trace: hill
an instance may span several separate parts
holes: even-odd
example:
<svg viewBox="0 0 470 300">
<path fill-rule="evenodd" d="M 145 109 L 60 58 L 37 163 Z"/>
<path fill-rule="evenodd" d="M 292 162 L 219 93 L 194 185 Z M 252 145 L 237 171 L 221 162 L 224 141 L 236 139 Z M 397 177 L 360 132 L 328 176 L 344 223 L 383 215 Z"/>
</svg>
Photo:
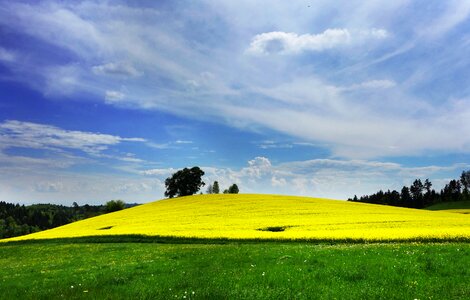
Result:
<svg viewBox="0 0 470 300">
<path fill-rule="evenodd" d="M 272 195 L 251 195 L 245 194 L 235 195 L 224 194 L 220 195 L 200 195 L 162 200 L 69 224 L 52 229 L 6 240 L 47 239 L 92 236 L 127 235 L 137 235 L 187 238 L 258 239 L 325 240 L 367 240 L 371 241 L 404 240 L 443 240 L 470 239 L 470 218 L 466 215 L 386 206 L 315 198 Z"/>
<path fill-rule="evenodd" d="M 458 213 L 465 214 L 470 214 L 470 201 L 456 201 L 452 202 L 441 202 L 425 208 L 426 210 L 437 211 L 442 211 Z"/>
</svg>

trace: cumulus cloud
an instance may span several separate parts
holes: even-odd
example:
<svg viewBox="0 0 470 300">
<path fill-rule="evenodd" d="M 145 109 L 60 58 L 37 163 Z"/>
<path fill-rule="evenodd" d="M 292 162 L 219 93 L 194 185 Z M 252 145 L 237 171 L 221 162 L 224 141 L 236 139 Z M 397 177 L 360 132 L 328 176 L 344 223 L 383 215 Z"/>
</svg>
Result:
<svg viewBox="0 0 470 300">
<path fill-rule="evenodd" d="M 295 33 L 278 31 L 259 34 L 253 37 L 248 52 L 255 54 L 270 54 L 274 53 L 287 54 L 294 54 L 306 51 L 323 51 L 344 45 L 366 41 L 370 39 L 382 39 L 387 37 L 387 31 L 383 29 L 375 29 L 359 31 L 353 31 L 344 29 L 328 29 L 321 33 L 317 34 L 300 34 Z"/>
<path fill-rule="evenodd" d="M 435 189 L 440 189 L 446 182 L 447 178 L 458 177 L 459 172 L 463 169 L 470 167 L 468 164 L 457 164 L 449 166 L 437 166 L 407 167 L 397 163 L 360 160 L 319 159 L 300 161 L 291 161 L 275 164 L 271 162 L 269 158 L 260 156 L 248 161 L 246 166 L 237 169 L 209 167 L 201 166 L 205 173 L 203 180 L 207 183 L 217 180 L 222 188 L 227 187 L 233 183 L 238 183 L 242 193 L 272 193 L 343 199 L 357 195 L 369 194 L 379 190 L 400 189 L 404 185 L 409 186 L 415 178 L 423 179 L 430 178 L 433 183 Z M 171 168 L 143 170 L 141 174 L 158 178 L 162 181 L 177 170 Z"/>
</svg>

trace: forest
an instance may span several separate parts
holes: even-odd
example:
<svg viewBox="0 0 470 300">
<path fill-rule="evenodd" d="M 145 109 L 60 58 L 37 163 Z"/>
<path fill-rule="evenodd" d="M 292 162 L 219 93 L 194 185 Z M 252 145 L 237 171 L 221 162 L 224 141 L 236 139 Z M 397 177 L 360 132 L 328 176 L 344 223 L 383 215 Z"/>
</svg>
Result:
<svg viewBox="0 0 470 300">
<path fill-rule="evenodd" d="M 75 201 L 72 207 L 62 205 L 50 204 L 36 204 L 27 206 L 18 204 L 14 204 L 0 201 L 0 238 L 5 238 L 23 235 L 64 225 L 76 221 L 92 217 L 106 213 L 138 205 L 136 204 L 126 204 L 120 200 L 112 200 L 103 205 L 90 205 L 86 204 L 80 207 Z"/>
<path fill-rule="evenodd" d="M 354 198 L 349 198 L 348 201 L 369 203 L 376 204 L 380 204 L 411 208 L 424 208 L 434 204 L 443 202 L 466 201 L 470 201 L 470 170 L 466 171 L 463 171 L 459 179 L 452 179 L 439 191 L 435 191 L 432 187 L 431 180 L 427 179 L 423 182 L 419 179 L 415 179 L 411 185 L 412 186 L 403 186 L 400 192 L 395 190 L 379 191 L 373 194 L 362 196 L 359 199 L 355 194 Z"/>
</svg>

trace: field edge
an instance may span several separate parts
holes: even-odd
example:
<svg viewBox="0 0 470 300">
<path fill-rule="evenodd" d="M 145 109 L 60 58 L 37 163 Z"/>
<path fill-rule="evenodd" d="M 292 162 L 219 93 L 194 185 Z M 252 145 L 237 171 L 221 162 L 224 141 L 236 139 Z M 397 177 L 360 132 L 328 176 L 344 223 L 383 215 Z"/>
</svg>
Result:
<svg viewBox="0 0 470 300">
<path fill-rule="evenodd" d="M 208 238 L 188 237 L 166 236 L 153 236 L 133 234 L 131 235 L 107 235 L 59 238 L 39 239 L 17 240 L 0 240 L 0 246 L 26 244 L 59 243 L 127 243 L 145 243 L 168 244 L 220 244 L 243 243 L 249 244 L 252 243 L 297 243 L 320 244 L 390 244 L 413 243 L 470 243 L 470 238 L 466 237 L 421 238 L 393 239 L 366 239 L 358 238 L 328 239 L 309 239 L 301 238 L 297 239 L 275 238 L 270 238 L 266 239 L 260 238 L 248 238 L 244 239 L 230 238 Z"/>
</svg>

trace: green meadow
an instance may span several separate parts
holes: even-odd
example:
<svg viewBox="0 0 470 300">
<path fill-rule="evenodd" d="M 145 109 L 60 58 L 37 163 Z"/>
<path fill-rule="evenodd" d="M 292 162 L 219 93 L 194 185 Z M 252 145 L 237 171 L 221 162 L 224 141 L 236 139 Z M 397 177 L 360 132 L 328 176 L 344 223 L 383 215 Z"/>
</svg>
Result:
<svg viewBox="0 0 470 300">
<path fill-rule="evenodd" d="M 124 243 L 77 240 L 51 240 L 38 242 L 5 243 L 0 245 L 0 299 L 7 299 L 470 299 L 470 243 L 401 243 L 379 244 L 323 244 L 270 242 L 246 243 L 240 242 L 222 243 L 146 243 L 132 242 Z"/>
</svg>

